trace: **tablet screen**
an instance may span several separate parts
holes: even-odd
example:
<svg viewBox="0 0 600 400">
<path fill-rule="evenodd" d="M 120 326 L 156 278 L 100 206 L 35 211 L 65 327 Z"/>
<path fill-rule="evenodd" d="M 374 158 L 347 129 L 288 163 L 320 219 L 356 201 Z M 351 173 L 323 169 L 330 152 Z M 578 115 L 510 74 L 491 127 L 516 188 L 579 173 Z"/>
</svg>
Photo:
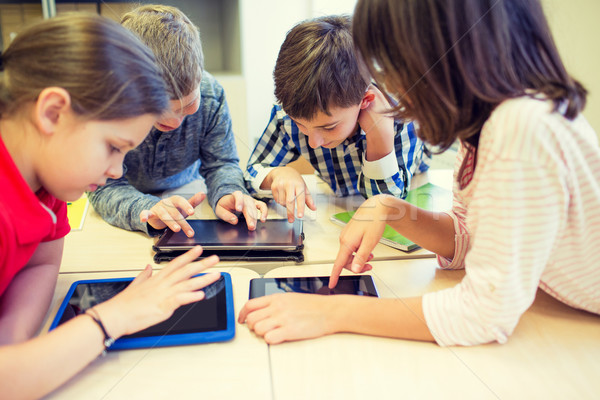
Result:
<svg viewBox="0 0 600 400">
<path fill-rule="evenodd" d="M 340 276 L 338 283 L 334 289 L 328 289 L 329 277 L 306 277 L 284 278 L 260 278 L 252 279 L 250 283 L 250 298 L 253 298 L 278 293 L 290 292 L 329 295 L 347 294 L 378 297 L 378 294 L 371 276 L 367 275 L 361 275 L 357 276 Z"/>
<path fill-rule="evenodd" d="M 225 277 L 223 273 L 219 280 L 203 289 L 206 296 L 204 300 L 182 306 L 176 310 L 170 318 L 160 323 L 133 334 L 121 337 L 114 343 L 125 342 L 129 339 L 157 337 L 168 335 L 197 334 L 207 332 L 228 330 L 227 294 Z M 111 298 L 127 287 L 133 278 L 125 278 L 123 279 L 112 279 L 92 281 L 84 281 L 76 282 L 69 292 L 70 296 L 65 301 L 59 312 L 51 329 L 82 313 L 87 309 Z"/>
<path fill-rule="evenodd" d="M 188 220 L 195 233 L 194 237 L 188 238 L 182 231 L 174 232 L 169 230 L 160 238 L 155 247 L 160 250 L 178 250 L 190 248 L 199 244 L 206 249 L 251 249 L 262 247 L 273 249 L 295 249 L 302 245 L 302 220 L 297 220 L 290 224 L 287 220 L 268 220 L 263 223 L 259 221 L 256 230 L 249 231 L 244 220 L 240 219 L 237 225 L 233 225 L 221 220 Z"/>
</svg>

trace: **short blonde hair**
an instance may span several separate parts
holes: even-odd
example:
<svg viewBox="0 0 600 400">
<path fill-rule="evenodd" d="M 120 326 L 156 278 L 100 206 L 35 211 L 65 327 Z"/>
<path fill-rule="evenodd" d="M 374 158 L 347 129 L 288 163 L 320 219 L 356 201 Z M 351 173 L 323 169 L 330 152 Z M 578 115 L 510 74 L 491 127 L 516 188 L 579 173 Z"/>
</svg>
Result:
<svg viewBox="0 0 600 400">
<path fill-rule="evenodd" d="M 202 76 L 204 60 L 199 30 L 189 19 L 185 14 L 175 7 L 163 5 L 142 5 L 123 15 L 121 21 L 122 25 L 139 36 L 144 43 L 152 50 L 162 71 L 162 75 L 166 83 L 169 96 L 174 101 L 190 94 L 199 86 Z"/>
</svg>

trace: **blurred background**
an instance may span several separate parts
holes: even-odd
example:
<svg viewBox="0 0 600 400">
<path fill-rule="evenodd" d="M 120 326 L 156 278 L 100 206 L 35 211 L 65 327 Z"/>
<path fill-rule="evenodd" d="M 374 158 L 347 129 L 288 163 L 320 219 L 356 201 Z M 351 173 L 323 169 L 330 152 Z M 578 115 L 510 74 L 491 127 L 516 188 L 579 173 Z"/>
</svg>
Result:
<svg viewBox="0 0 600 400">
<path fill-rule="evenodd" d="M 24 26 L 42 18 L 70 11 L 82 11 L 98 13 L 118 21 L 123 13 L 142 3 L 159 3 L 173 5 L 184 11 L 200 29 L 204 48 L 206 69 L 216 76 L 225 89 L 233 121 L 241 166 L 245 167 L 249 155 L 267 123 L 274 98 L 273 93 L 272 73 L 278 51 L 287 31 L 295 24 L 304 19 L 329 14 L 352 13 L 356 0 L 167 0 L 155 2 L 75 1 L 50 0 L 34 1 L 22 1 L 0 0 L 1 49 L 5 48 Z M 590 93 L 584 114 L 600 135 L 600 39 L 600 0 L 541 0 L 560 52 L 571 74 L 585 85 Z M 453 152 L 433 158 L 436 167 L 452 168 Z"/>
</svg>

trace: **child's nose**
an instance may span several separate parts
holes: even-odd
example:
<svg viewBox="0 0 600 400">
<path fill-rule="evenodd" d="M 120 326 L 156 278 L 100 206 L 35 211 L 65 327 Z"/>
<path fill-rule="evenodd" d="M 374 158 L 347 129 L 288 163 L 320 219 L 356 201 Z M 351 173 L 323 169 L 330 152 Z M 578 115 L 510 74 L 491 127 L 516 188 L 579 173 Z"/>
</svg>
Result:
<svg viewBox="0 0 600 400">
<path fill-rule="evenodd" d="M 121 159 L 120 162 L 114 163 L 110 166 L 106 173 L 107 176 L 112 179 L 119 179 L 123 174 L 123 159 Z"/>
<path fill-rule="evenodd" d="M 177 115 L 173 114 L 161 120 L 161 123 L 174 129 L 178 128 L 181 124 L 184 117 L 183 115 Z"/>
<path fill-rule="evenodd" d="M 311 134 L 313 135 L 307 135 L 309 139 L 308 142 L 310 147 L 314 149 L 315 149 L 319 147 L 323 144 L 323 139 L 320 135 L 316 134 Z"/>
</svg>

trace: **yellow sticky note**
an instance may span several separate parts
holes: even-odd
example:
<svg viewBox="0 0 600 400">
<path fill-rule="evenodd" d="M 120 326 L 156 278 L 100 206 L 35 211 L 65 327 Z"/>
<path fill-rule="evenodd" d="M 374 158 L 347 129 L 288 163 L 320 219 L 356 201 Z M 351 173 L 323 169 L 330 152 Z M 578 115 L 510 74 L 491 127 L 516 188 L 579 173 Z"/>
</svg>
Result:
<svg viewBox="0 0 600 400">
<path fill-rule="evenodd" d="M 71 230 L 82 230 L 83 224 L 89 203 L 86 195 L 84 194 L 81 198 L 73 202 L 67 203 L 67 214 Z"/>
</svg>

